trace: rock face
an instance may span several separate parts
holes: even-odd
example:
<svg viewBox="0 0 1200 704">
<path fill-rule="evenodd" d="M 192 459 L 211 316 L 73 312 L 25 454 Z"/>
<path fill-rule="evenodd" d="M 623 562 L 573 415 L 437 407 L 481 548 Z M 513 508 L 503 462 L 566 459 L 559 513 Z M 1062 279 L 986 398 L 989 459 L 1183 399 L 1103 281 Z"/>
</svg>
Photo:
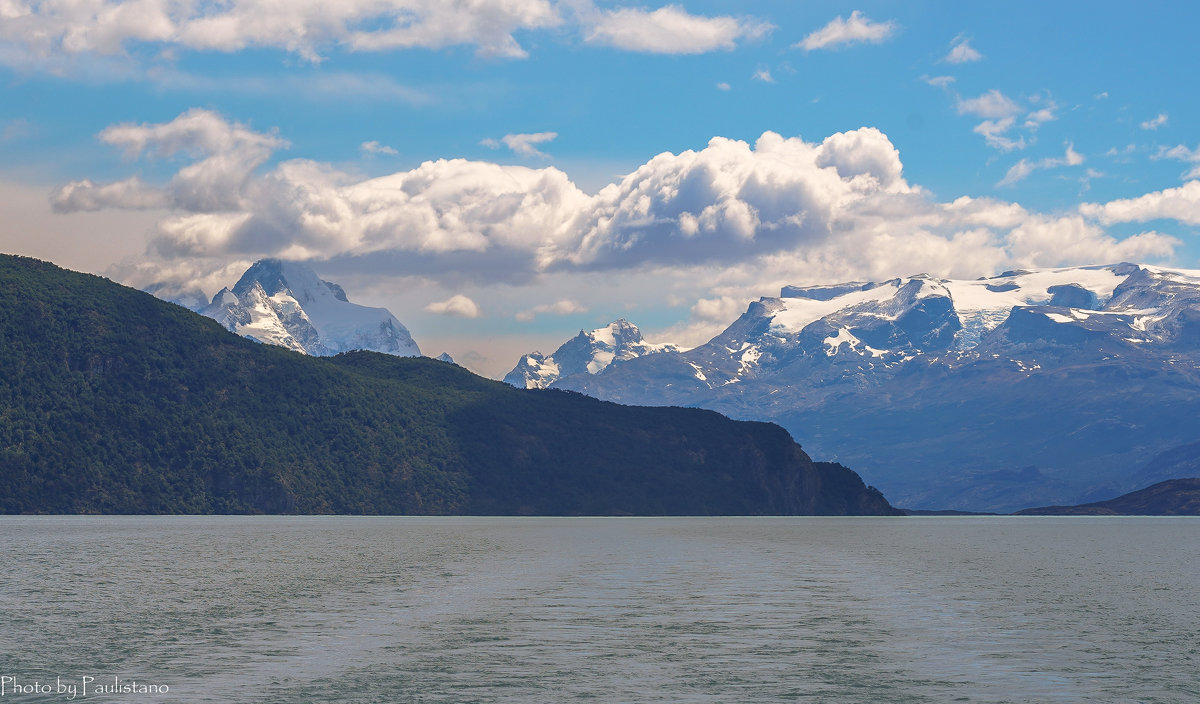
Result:
<svg viewBox="0 0 1200 704">
<path fill-rule="evenodd" d="M 1196 440 L 1194 419 L 1200 412 L 1200 273 L 1118 263 L 1114 265 L 1008 272 L 984 280 L 946 280 L 917 276 L 881 282 L 854 282 L 830 286 L 784 287 L 779 297 L 760 299 L 718 336 L 697 348 L 616 361 L 596 374 L 559 373 L 550 385 L 625 403 L 700 406 L 745 419 L 772 420 L 786 427 L 814 456 L 851 465 L 902 507 L 1007 512 L 1035 504 L 1085 502 L 1140 486 L 1130 472 L 1158 452 Z"/>
<path fill-rule="evenodd" d="M 679 351 L 679 347 L 671 344 L 653 344 L 645 342 L 638 327 L 623 319 L 619 319 L 606 326 L 589 332 L 581 330 L 577 336 L 563 344 L 550 356 L 535 352 L 523 356 L 512 371 L 504 377 L 504 381 L 520 388 L 546 388 L 562 377 L 583 374 L 596 374 L 615 362 L 626 361 L 654 353 Z"/>
<path fill-rule="evenodd" d="M 216 320 L 232 332 L 269 344 L 274 344 L 315 356 L 326 356 L 357 349 L 375 351 L 402 356 L 420 356 L 420 350 L 405 327 L 387 309 L 366 307 L 349 302 L 344 291 L 339 285 L 319 279 L 313 271 L 304 265 L 273 259 L 265 259 L 254 263 L 231 289 L 222 289 L 200 313 Z"/>
</svg>

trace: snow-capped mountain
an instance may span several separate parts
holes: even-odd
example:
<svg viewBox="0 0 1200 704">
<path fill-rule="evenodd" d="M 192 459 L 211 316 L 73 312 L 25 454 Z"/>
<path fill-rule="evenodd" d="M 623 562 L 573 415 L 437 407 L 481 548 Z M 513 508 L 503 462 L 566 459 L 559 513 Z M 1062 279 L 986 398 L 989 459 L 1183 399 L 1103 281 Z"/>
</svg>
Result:
<svg viewBox="0 0 1200 704">
<path fill-rule="evenodd" d="M 547 356 L 535 351 L 522 357 L 512 371 L 503 378 L 505 382 L 521 388 L 544 388 L 552 384 L 560 378 L 580 374 L 596 374 L 614 362 L 625 361 L 652 354 L 664 352 L 677 352 L 681 348 L 672 344 L 654 344 L 645 342 L 638 327 L 623 319 L 619 319 L 606 326 L 590 331 L 580 331 L 578 335 L 562 345 L 551 355 Z"/>
<path fill-rule="evenodd" d="M 324 356 L 350 350 L 369 350 L 402 356 L 420 356 L 419 349 L 406 328 L 387 309 L 362 306 L 349 302 L 343 289 L 336 284 L 321 280 L 311 269 L 301 264 L 265 258 L 253 264 L 242 276 L 232 289 L 222 289 L 200 313 L 216 320 L 232 332 L 266 343 L 278 345 L 311 355 Z"/>
<path fill-rule="evenodd" d="M 903 506 L 1005 511 L 1034 503 L 1077 503 L 1125 486 L 1127 476 L 1157 452 L 1197 440 L 1200 411 L 1200 273 L 1123 264 L 1011 272 L 980 280 L 945 280 L 924 276 L 830 286 L 784 287 L 779 297 L 760 299 L 718 336 L 698 348 L 615 362 L 596 374 L 562 373 L 551 384 L 627 404 L 704 406 L 740 418 L 779 421 L 815 456 L 849 465 Z"/>
</svg>

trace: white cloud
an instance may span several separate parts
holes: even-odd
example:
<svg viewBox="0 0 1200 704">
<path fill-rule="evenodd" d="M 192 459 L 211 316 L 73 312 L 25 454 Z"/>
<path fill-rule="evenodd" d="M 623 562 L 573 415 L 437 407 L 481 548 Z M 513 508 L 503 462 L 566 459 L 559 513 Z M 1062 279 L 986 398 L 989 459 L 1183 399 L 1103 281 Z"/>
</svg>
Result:
<svg viewBox="0 0 1200 704">
<path fill-rule="evenodd" d="M 752 79 L 767 83 L 774 83 L 775 81 L 768 67 L 759 67 L 752 75 Z"/>
<path fill-rule="evenodd" d="M 549 158 L 548 155 L 538 150 L 535 145 L 544 143 L 554 140 L 559 135 L 555 132 L 542 132 L 538 133 L 508 134 L 501 138 L 501 142 L 516 154 L 527 157 Z"/>
<path fill-rule="evenodd" d="M 811 33 L 795 46 L 810 51 L 818 49 L 827 49 L 857 43 L 881 43 L 893 34 L 898 27 L 894 21 L 880 22 L 873 22 L 856 9 L 848 18 L 837 17 L 822 28 Z"/>
<path fill-rule="evenodd" d="M 481 315 L 478 305 L 470 298 L 461 294 L 457 294 L 444 301 L 431 303 L 425 307 L 426 311 L 442 315 L 466 318 L 477 318 Z"/>
<path fill-rule="evenodd" d="M 712 298 L 700 298 L 691 308 L 691 314 L 694 319 L 711 322 L 727 324 L 743 312 L 746 306 L 746 300 L 727 296 Z"/>
<path fill-rule="evenodd" d="M 1181 144 L 1170 148 L 1161 147 L 1157 153 L 1152 156 L 1153 159 L 1172 159 L 1182 161 L 1193 164 L 1192 169 L 1183 175 L 1184 179 L 1195 179 L 1200 178 L 1200 145 L 1195 149 L 1189 149 Z M 1129 145 L 1129 147 L 1125 153 L 1132 152 L 1133 145 Z"/>
<path fill-rule="evenodd" d="M 1024 134 L 1012 134 L 1018 127 L 1017 116 L 1026 110 L 1020 104 L 997 89 L 993 89 L 973 98 L 956 97 L 955 109 L 959 114 L 985 118 L 973 127 L 974 132 L 982 136 L 990 147 L 1005 152 L 1023 149 L 1031 144 Z M 1029 131 L 1029 138 L 1043 123 L 1057 119 L 1056 111 L 1058 106 L 1051 100 L 1046 99 L 1044 107 L 1028 112 L 1019 128 Z M 1034 103 L 1043 102 L 1039 95 L 1028 99 Z"/>
<path fill-rule="evenodd" d="M 242 124 L 228 122 L 211 110 L 192 109 L 168 123 L 154 124 L 125 123 L 112 126 L 99 133 L 101 141 L 123 148 L 128 159 L 144 155 L 154 158 L 166 158 L 181 154 L 197 160 L 181 170 L 162 188 L 149 186 L 136 177 L 123 181 L 99 186 L 86 179 L 69 183 L 58 190 L 51 200 L 58 211 L 97 210 L 107 208 L 130 209 L 170 208 L 194 212 L 234 211 L 244 208 L 246 194 L 243 188 L 256 168 L 265 163 L 274 150 L 288 146 L 287 142 L 272 132 L 259 133 Z"/>
<path fill-rule="evenodd" d="M 1031 266 L 1055 266 L 1086 262 L 1091 263 L 1129 261 L 1137 262 L 1169 256 L 1180 243 L 1177 239 L 1154 232 L 1141 233 L 1119 241 L 1105 234 L 1102 229 L 1078 216 L 1055 217 L 1035 216 L 1014 229 L 1007 237 L 1014 262 L 1026 262 Z"/>
<path fill-rule="evenodd" d="M 1133 198 L 1113 200 L 1103 204 L 1093 203 L 1082 204 L 1079 209 L 1082 214 L 1106 224 L 1132 222 L 1143 222 L 1159 219 L 1171 219 L 1189 225 L 1200 225 L 1200 180 L 1192 180 L 1178 187 L 1152 192 Z"/>
<path fill-rule="evenodd" d="M 986 120 L 973 127 L 974 132 L 984 137 L 987 144 L 991 147 L 1005 152 L 1025 148 L 1027 144 L 1023 136 L 1015 138 L 1010 137 L 1006 134 L 1015 125 L 1015 119 L 1011 116 L 997 120 Z"/>
<path fill-rule="evenodd" d="M 960 97 L 956 103 L 956 109 L 959 115 L 967 114 L 986 119 L 1001 119 L 1014 116 L 1021 111 L 1020 106 L 1014 101 L 995 88 L 974 98 L 965 99 Z"/>
<path fill-rule="evenodd" d="M 532 320 L 537 316 L 542 314 L 565 315 L 577 313 L 587 312 L 588 309 L 575 301 L 567 299 L 563 299 L 550 304 L 541 304 L 530 309 L 519 312 L 513 316 L 518 320 L 524 322 L 528 322 Z"/>
<path fill-rule="evenodd" d="M 929 85 L 942 88 L 947 88 L 956 81 L 955 77 L 943 75 L 944 76 L 929 76 L 925 75 L 920 79 Z"/>
<path fill-rule="evenodd" d="M 719 82 L 715 85 L 717 89 L 723 91 L 731 91 L 731 85 L 726 82 Z"/>
<path fill-rule="evenodd" d="M 502 146 L 506 147 L 518 155 L 529 158 L 549 158 L 549 155 L 538 150 L 535 145 L 551 141 L 559 135 L 555 132 L 542 132 L 540 133 L 530 133 L 508 134 L 498 140 L 491 138 L 487 138 L 481 141 L 481 145 L 493 149 L 498 149 Z"/>
<path fill-rule="evenodd" d="M 1057 106 L 1051 105 L 1044 108 L 1031 112 L 1026 116 L 1024 126 L 1026 129 L 1035 130 L 1043 124 L 1057 119 L 1055 112 Z"/>
<path fill-rule="evenodd" d="M 360 149 L 367 154 L 379 154 L 395 156 L 399 153 L 395 148 L 382 144 L 377 141 L 369 141 L 361 144 Z"/>
<path fill-rule="evenodd" d="M 1002 180 L 996 186 L 1006 186 L 1013 185 L 1029 176 L 1036 168 L 1034 164 L 1025 159 L 1021 159 L 1008 170 Z"/>
<path fill-rule="evenodd" d="M 948 63 L 959 64 L 978 61 L 983 59 L 983 55 L 972 47 L 967 39 L 957 39 L 949 53 L 942 59 Z"/>
<path fill-rule="evenodd" d="M 740 19 L 728 16 L 708 17 L 692 15 L 678 5 L 669 5 L 653 11 L 637 8 L 622 8 L 597 12 L 586 18 L 586 42 L 637 52 L 672 54 L 692 54 L 734 49 L 739 40 L 753 40 L 763 37 L 774 28 L 769 24 L 750 19 Z"/>
<path fill-rule="evenodd" d="M 526 53 L 513 36 L 518 31 L 555 27 L 564 22 L 550 0 L 453 0 L 447 3 L 424 0 L 343 0 L 333 3 L 305 0 L 283 3 L 266 0 L 231 0 L 217 4 L 198 0 L 7 0 L 4 23 L 0 23 L 0 39 L 24 47 L 29 56 L 46 58 L 58 53 L 120 55 L 130 43 L 152 43 L 198 50 L 230 52 L 259 47 L 285 50 L 311 61 L 319 61 L 321 52 L 335 46 L 351 51 L 385 51 L 413 48 L 435 49 L 457 45 L 474 45 L 481 56 L 522 57 Z"/>
<path fill-rule="evenodd" d="M 1072 144 L 1068 143 L 1063 157 L 1048 158 L 1033 162 L 1023 159 L 1009 169 L 1005 176 L 997 185 L 1001 187 L 1013 185 L 1029 176 L 1034 171 L 1055 168 L 1065 166 L 1076 166 L 1084 163 L 1084 157 L 1075 151 Z"/>
<path fill-rule="evenodd" d="M 1054 247 L 1056 220 L 998 200 L 961 198 L 944 204 L 906 181 L 898 150 L 880 130 L 860 127 L 813 143 L 768 132 L 752 143 L 717 137 L 699 150 L 660 154 L 592 196 L 583 192 L 561 171 L 453 159 L 426 162 L 413 169 L 369 180 L 320 163 L 296 158 L 263 168 L 271 150 L 287 144 L 279 135 L 253 130 L 204 111 L 191 111 L 166 124 L 120 125 L 102 133 L 106 141 L 145 157 L 175 154 L 194 158 L 162 185 L 131 178 L 110 183 L 77 181 L 57 193 L 59 210 L 167 208 L 141 261 L 121 274 L 129 284 L 208 282 L 231 264 L 271 256 L 330 263 L 363 276 L 415 277 L 442 287 L 448 297 L 467 283 L 476 287 L 595 276 L 594 283 L 637 280 L 637 276 L 680 283 L 680 297 L 699 302 L 692 314 L 700 322 L 724 297 L 744 301 L 767 287 L 802 281 L 886 277 L 925 271 L 936 275 L 977 276 L 1016 266 L 1095 262 L 1102 255 L 1168 255 L 1177 241 L 1153 232 L 1122 241 L 1109 236 L 1086 211 L 1084 226 L 1064 220 L 1064 247 Z M 522 316 L 577 312 L 589 307 L 589 288 L 541 292 L 542 306 L 522 309 Z M 1033 168 L 1074 165 L 1083 160 L 1069 145 L 1063 156 L 1034 163 Z M 209 162 L 242 151 L 254 153 L 236 169 L 216 169 Z M 1190 204 L 1200 221 L 1200 186 Z"/>
<path fill-rule="evenodd" d="M 1146 130 L 1156 130 L 1168 123 L 1168 115 L 1165 113 L 1160 113 L 1154 118 L 1141 122 L 1140 125 L 1141 129 Z"/>
</svg>

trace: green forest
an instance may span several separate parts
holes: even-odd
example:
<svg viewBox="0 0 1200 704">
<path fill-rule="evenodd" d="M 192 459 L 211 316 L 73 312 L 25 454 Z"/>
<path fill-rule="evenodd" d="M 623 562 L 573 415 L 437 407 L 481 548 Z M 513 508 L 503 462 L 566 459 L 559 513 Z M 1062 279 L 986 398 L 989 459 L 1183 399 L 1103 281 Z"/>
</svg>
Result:
<svg viewBox="0 0 1200 704">
<path fill-rule="evenodd" d="M 838 465 L 812 462 L 786 432 L 773 424 L 732 421 L 713 412 L 695 409 L 626 407 L 568 392 L 519 390 L 440 361 L 358 352 L 318 359 L 238 337 L 208 318 L 100 277 L 70 272 L 38 260 L 0 255 L 0 513 L 138 513 L 161 514 L 248 513 L 622 515 L 898 514 L 853 472 Z"/>
</svg>

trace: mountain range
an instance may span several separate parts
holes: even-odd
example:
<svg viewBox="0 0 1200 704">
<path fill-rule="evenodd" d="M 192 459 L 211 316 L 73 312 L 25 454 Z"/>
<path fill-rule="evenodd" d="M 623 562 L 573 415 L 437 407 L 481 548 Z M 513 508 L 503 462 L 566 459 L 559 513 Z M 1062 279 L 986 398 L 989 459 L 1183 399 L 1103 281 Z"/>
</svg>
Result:
<svg viewBox="0 0 1200 704">
<path fill-rule="evenodd" d="M 783 428 L 767 423 L 734 421 L 707 410 L 627 407 L 557 390 L 521 391 L 442 361 L 358 350 L 320 358 L 235 335 L 211 319 L 102 278 L 68 271 L 40 261 L 0 254 L 0 513 L 265 513 L 654 515 L 851 514 L 894 515 L 899 512 L 854 472 L 834 463 L 813 463 Z M 345 302 L 332 287 L 309 281 L 308 291 Z M 288 296 L 305 305 L 312 303 L 290 284 Z"/>
<path fill-rule="evenodd" d="M 738 418 L 779 422 L 813 454 L 848 464 L 904 507 L 1008 512 L 1030 505 L 1081 503 L 1146 485 L 1135 474 L 1150 456 L 1197 441 L 1200 409 L 1200 273 L 1123 263 L 1115 265 L 1014 271 L 976 280 L 950 280 L 921 275 L 879 282 L 858 281 L 824 286 L 785 286 L 778 296 L 752 302 L 745 313 L 709 342 L 688 351 L 656 345 L 591 368 L 576 364 L 553 372 L 536 354 L 525 357 L 505 380 L 518 386 L 547 385 L 622 403 L 705 407 Z M 582 333 L 569 343 L 572 360 L 608 351 Z"/>
<path fill-rule="evenodd" d="M 648 344 L 636 326 L 623 319 L 619 319 L 605 327 L 589 331 L 580 331 L 578 335 L 562 345 L 552 354 L 547 356 L 535 351 L 522 357 L 512 371 L 503 378 L 505 382 L 521 388 L 546 388 L 562 378 L 582 374 L 596 374 L 615 362 L 620 362 L 659 352 L 678 352 L 682 348 L 672 344 Z"/>
</svg>

